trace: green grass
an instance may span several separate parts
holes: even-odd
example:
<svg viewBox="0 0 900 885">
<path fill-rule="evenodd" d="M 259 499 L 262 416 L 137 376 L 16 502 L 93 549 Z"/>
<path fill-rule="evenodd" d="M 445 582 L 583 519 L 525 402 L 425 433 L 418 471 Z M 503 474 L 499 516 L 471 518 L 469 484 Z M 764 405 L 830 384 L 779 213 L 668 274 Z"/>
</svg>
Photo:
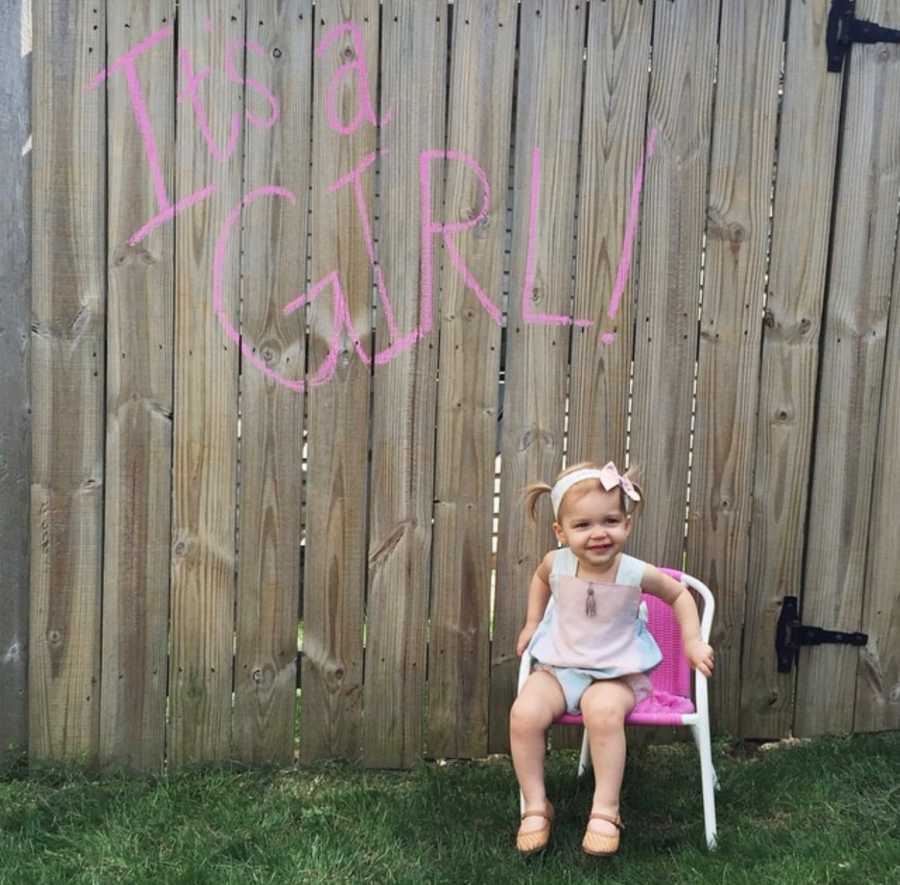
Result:
<svg viewBox="0 0 900 885">
<path fill-rule="evenodd" d="M 899 883 L 900 871 L 900 732 L 839 739 L 823 739 L 767 751 L 737 742 L 717 741 L 719 850 L 712 854 L 705 850 L 696 758 L 691 745 L 646 746 L 630 753 L 623 796 L 623 815 L 627 826 L 620 855 L 607 860 L 584 858 L 578 848 L 590 802 L 591 780 L 576 781 L 574 752 L 551 753 L 547 781 L 558 812 L 552 847 L 545 855 L 522 861 L 513 850 L 518 797 L 508 758 L 473 763 L 425 764 L 409 773 L 371 772 L 340 764 L 281 770 L 204 769 L 153 779 L 98 778 L 73 768 L 6 769 L 0 776 L 0 883 L 321 883 L 583 883 L 798 883 Z"/>
</svg>

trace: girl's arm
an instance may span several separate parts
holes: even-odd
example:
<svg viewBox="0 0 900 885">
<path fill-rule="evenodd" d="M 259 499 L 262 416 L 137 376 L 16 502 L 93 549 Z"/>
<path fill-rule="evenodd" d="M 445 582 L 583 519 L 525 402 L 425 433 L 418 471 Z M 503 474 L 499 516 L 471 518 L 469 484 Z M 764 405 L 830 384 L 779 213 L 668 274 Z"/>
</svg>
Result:
<svg viewBox="0 0 900 885">
<path fill-rule="evenodd" d="M 685 653 L 692 667 L 696 668 L 707 677 L 711 676 L 713 668 L 713 648 L 702 640 L 698 613 L 694 599 L 682 584 L 664 573 L 651 564 L 646 564 L 641 583 L 642 590 L 659 598 L 671 606 L 681 629 Z"/>
<path fill-rule="evenodd" d="M 529 587 L 526 622 L 519 635 L 516 646 L 516 655 L 521 656 L 542 619 L 550 596 L 549 578 L 555 551 L 551 551 L 544 558 L 537 568 L 533 576 Z"/>
</svg>

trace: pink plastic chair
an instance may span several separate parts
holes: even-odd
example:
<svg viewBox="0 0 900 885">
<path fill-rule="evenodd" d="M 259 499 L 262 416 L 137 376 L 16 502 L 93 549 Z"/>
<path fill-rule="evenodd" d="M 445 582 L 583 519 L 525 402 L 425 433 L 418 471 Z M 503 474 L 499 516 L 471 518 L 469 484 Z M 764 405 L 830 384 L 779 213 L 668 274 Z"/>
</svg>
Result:
<svg viewBox="0 0 900 885">
<path fill-rule="evenodd" d="M 680 629 L 671 607 L 654 596 L 642 593 L 642 601 L 646 605 L 648 617 L 647 624 L 663 655 L 662 663 L 649 675 L 653 690 L 651 695 L 636 706 L 626 719 L 626 725 L 685 726 L 690 728 L 699 752 L 706 841 L 710 850 L 716 847 L 715 789 L 719 786 L 712 762 L 706 676 L 694 670 L 693 701 L 691 695 L 691 669 L 683 651 Z M 712 594 L 706 585 L 697 579 L 674 569 L 660 568 L 666 573 L 697 592 L 702 599 L 701 634 L 704 641 L 709 641 L 715 605 Z M 531 642 L 520 662 L 518 688 L 520 692 L 532 668 Z M 580 777 L 590 763 L 590 750 L 587 732 L 585 732 L 578 771 Z M 563 714 L 555 723 L 583 725 L 582 716 Z M 552 597 L 543 616 L 546 620 L 553 604 Z M 521 807 L 524 812 L 524 797 L 520 795 Z"/>
</svg>

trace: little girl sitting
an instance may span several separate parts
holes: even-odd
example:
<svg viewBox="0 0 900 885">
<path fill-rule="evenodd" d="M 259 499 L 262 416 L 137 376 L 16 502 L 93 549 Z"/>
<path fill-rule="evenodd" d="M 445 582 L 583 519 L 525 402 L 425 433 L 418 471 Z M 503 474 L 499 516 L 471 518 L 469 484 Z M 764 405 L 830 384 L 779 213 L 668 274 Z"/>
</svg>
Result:
<svg viewBox="0 0 900 885">
<path fill-rule="evenodd" d="M 562 471 L 552 488 L 543 482 L 526 488 L 526 506 L 535 520 L 535 504 L 544 492 L 550 493 L 555 519 L 553 527 L 562 548 L 548 552 L 536 570 L 529 589 L 526 620 L 515 649 L 520 656 L 529 645 L 537 664 L 513 704 L 510 717 L 510 735 L 513 764 L 526 804 L 517 838 L 517 849 L 526 856 L 546 847 L 554 813 L 545 793 L 544 764 L 546 730 L 561 714 L 581 712 L 588 734 L 595 777 L 592 809 L 581 848 L 590 855 L 611 855 L 619 847 L 619 796 L 626 755 L 624 720 L 633 707 L 652 692 L 647 673 L 660 663 L 662 655 L 640 614 L 640 592 L 651 593 L 671 605 L 681 628 L 685 653 L 691 665 L 709 677 L 713 667 L 713 649 L 701 639 L 698 613 L 692 596 L 682 585 L 653 566 L 621 552 L 632 528 L 632 516 L 643 500 L 640 488 L 610 462 L 601 468 L 587 462 Z M 555 604 L 545 625 L 541 622 L 552 593 Z"/>
</svg>

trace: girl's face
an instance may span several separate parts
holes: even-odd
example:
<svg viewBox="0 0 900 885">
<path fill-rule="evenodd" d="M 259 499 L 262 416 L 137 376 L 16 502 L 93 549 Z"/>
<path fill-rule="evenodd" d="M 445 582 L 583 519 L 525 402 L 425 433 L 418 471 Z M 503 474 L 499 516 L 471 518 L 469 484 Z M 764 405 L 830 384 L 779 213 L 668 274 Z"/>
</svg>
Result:
<svg viewBox="0 0 900 885">
<path fill-rule="evenodd" d="M 559 522 L 554 523 L 554 529 L 560 542 L 567 545 L 584 566 L 596 572 L 602 572 L 609 568 L 622 550 L 631 530 L 631 519 L 622 512 L 620 491 L 616 488 L 609 491 L 595 489 L 579 496 L 566 496 L 562 503 Z"/>
</svg>

